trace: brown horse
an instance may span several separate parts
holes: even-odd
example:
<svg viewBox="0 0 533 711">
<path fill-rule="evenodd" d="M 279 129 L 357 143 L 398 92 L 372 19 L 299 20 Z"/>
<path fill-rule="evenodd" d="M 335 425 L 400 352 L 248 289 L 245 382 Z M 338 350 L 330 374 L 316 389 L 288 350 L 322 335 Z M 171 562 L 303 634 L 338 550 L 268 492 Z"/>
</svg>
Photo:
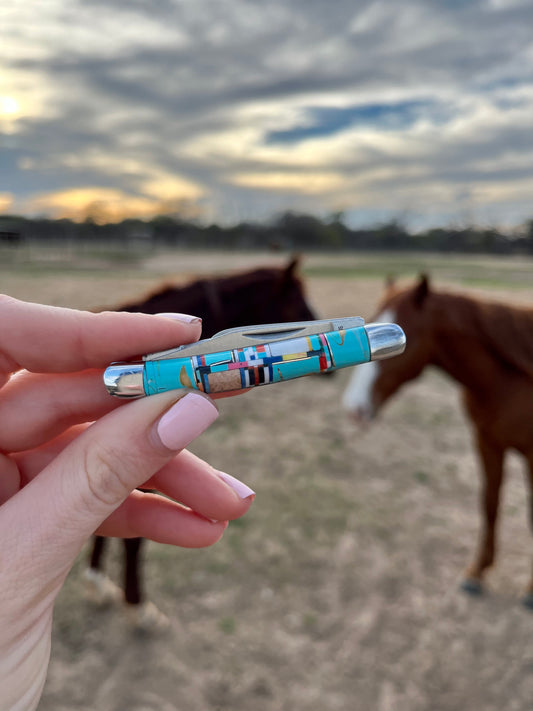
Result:
<svg viewBox="0 0 533 711">
<path fill-rule="evenodd" d="M 114 310 L 150 313 L 181 312 L 200 316 L 202 320 L 202 337 L 210 337 L 219 330 L 250 324 L 311 320 L 316 318 L 306 301 L 303 285 L 298 275 L 298 258 L 293 258 L 285 268 L 260 268 L 252 271 L 214 278 L 198 280 L 184 287 L 166 286 L 138 302 L 121 305 Z M 124 597 L 140 624 L 156 624 L 161 617 L 152 604 L 143 602 L 140 566 L 141 538 L 124 539 L 125 557 Z M 121 593 L 101 572 L 102 556 L 106 539 L 102 537 L 96 537 L 87 574 L 90 595 L 100 602 L 116 597 Z"/>
<path fill-rule="evenodd" d="M 479 546 L 472 564 L 467 569 L 462 588 L 473 594 L 481 593 L 483 576 L 495 559 L 495 532 L 503 473 L 504 452 L 509 449 L 516 450 L 526 458 L 531 489 L 533 493 L 533 310 L 479 300 L 470 296 L 435 291 L 430 288 L 427 277 L 422 277 L 415 286 L 399 290 L 392 283 L 388 285 L 375 320 L 391 321 L 400 324 L 406 333 L 407 347 L 404 353 L 396 358 L 370 364 L 356 370 L 344 394 L 343 405 L 356 418 L 370 420 L 402 384 L 419 376 L 427 365 L 433 365 L 443 370 L 461 385 L 465 407 L 472 424 L 483 476 L 481 503 L 483 522 Z M 533 608 L 533 576 L 523 601 L 528 608 Z M 530 503 L 530 518 L 533 527 L 533 494 Z"/>
</svg>

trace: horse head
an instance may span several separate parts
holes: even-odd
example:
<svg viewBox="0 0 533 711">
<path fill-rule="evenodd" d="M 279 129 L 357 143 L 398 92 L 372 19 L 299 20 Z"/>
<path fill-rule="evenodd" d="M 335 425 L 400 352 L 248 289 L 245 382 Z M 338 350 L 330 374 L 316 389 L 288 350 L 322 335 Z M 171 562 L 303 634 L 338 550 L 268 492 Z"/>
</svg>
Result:
<svg viewBox="0 0 533 711">
<path fill-rule="evenodd" d="M 200 279 L 184 286 L 164 285 L 151 294 L 133 303 L 124 304 L 113 309 L 149 313 L 161 313 L 179 311 L 200 316 L 203 320 L 202 337 L 206 338 L 223 329 L 258 324 L 316 319 L 306 300 L 304 287 L 299 276 L 299 257 L 293 257 L 285 267 L 263 267 L 248 271 Z"/>
<path fill-rule="evenodd" d="M 369 363 L 356 367 L 343 396 L 343 407 L 358 423 L 372 420 L 384 404 L 404 383 L 417 377 L 429 362 L 431 357 L 430 305 L 431 293 L 428 277 L 423 274 L 413 287 L 398 289 L 393 281 L 388 280 L 384 294 L 380 301 L 376 316 L 370 320 L 374 322 L 394 322 L 401 326 L 405 333 L 407 346 L 404 353 L 393 358 Z"/>
<path fill-rule="evenodd" d="M 317 319 L 306 301 L 304 286 L 299 276 L 299 257 L 293 257 L 285 267 L 279 268 L 262 268 L 243 276 L 244 278 L 241 284 L 242 297 L 240 312 L 236 319 L 236 325 L 246 325 L 254 323 L 263 323 L 286 322 Z"/>
</svg>

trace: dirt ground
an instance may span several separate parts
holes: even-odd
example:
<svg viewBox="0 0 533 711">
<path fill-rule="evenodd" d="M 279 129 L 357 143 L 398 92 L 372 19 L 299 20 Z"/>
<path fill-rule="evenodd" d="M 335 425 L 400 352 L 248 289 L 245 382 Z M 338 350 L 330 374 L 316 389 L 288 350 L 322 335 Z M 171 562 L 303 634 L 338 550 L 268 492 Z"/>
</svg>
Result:
<svg viewBox="0 0 533 711">
<path fill-rule="evenodd" d="M 256 390 L 242 397 L 220 401 L 221 417 L 191 448 L 219 469 L 235 474 L 258 492 L 249 515 L 231 525 L 222 541 L 210 550 L 188 551 L 148 543 L 144 565 L 147 595 L 172 621 L 164 634 L 149 634 L 133 629 L 121 606 L 100 609 L 84 600 L 83 554 L 58 599 L 54 625 L 52 659 L 40 711 L 321 711 L 327 710 L 356 711 L 531 711 L 533 704 L 533 614 L 520 605 L 520 597 L 531 570 L 531 535 L 527 523 L 527 498 L 521 460 L 510 456 L 502 515 L 500 555 L 483 597 L 472 598 L 457 590 L 461 572 L 473 554 L 479 524 L 477 466 L 455 384 L 432 370 L 397 395 L 372 427 L 358 431 L 339 409 L 340 396 L 350 374 L 347 370 L 333 377 L 309 378 Z M 122 273 L 97 266 L 82 272 L 63 267 L 51 271 L 23 268 L 1 271 L 1 290 L 21 298 L 80 307 L 114 303 L 152 287 L 162 277 L 188 278 L 189 274 L 284 261 L 282 256 L 245 255 L 207 260 L 206 255 L 156 256 Z M 310 300 L 320 315 L 371 315 L 381 290 L 382 274 L 367 262 L 354 260 L 354 275 L 340 272 L 347 261 L 310 256 L 304 263 Z M 405 267 L 404 276 L 428 266 L 441 282 L 533 305 L 533 263 L 487 261 L 484 281 L 473 282 L 474 261 L 465 277 L 465 262 L 449 260 Z M 106 570 L 119 583 L 121 572 L 121 546 L 113 540 Z M 383 260 L 383 276 L 392 264 Z"/>
</svg>

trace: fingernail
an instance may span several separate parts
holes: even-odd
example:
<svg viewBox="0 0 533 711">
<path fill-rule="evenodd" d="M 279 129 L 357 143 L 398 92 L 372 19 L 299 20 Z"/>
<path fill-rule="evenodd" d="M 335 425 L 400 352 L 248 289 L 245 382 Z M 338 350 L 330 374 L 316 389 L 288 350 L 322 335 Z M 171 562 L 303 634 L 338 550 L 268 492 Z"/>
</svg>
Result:
<svg viewBox="0 0 533 711">
<path fill-rule="evenodd" d="M 224 472 L 216 471 L 217 475 L 229 486 L 238 494 L 241 499 L 245 499 L 252 495 L 255 496 L 255 492 L 248 486 L 242 482 L 238 479 Z"/>
<path fill-rule="evenodd" d="M 163 313 L 157 313 L 156 316 L 164 317 L 172 320 L 176 320 L 185 323 L 189 324 L 190 323 L 200 322 L 203 320 L 199 317 L 187 314 L 178 313 L 170 312 L 165 312 Z"/>
<path fill-rule="evenodd" d="M 208 398 L 196 393 L 189 393 L 178 401 L 162 416 L 157 425 L 157 432 L 161 441 L 166 448 L 173 450 L 181 450 L 202 433 L 211 424 L 217 419 L 219 413 L 216 407 Z"/>
</svg>

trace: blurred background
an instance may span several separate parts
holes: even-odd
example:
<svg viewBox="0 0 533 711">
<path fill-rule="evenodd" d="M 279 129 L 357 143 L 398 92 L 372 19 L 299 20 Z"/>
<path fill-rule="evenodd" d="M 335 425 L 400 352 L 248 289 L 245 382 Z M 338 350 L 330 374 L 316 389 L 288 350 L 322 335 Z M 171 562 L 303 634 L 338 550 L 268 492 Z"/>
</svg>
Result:
<svg viewBox="0 0 533 711">
<path fill-rule="evenodd" d="M 119 307 L 169 283 L 182 285 L 266 266 L 284 267 L 296 251 L 308 302 L 319 317 L 374 314 L 388 273 L 407 283 L 424 270 L 436 286 L 519 305 L 533 305 L 533 7 L 528 0 L 281 1 L 209 0 L 0 2 L 0 291 L 22 299 L 81 308 Z M 518 603 L 531 573 L 531 544 L 522 461 L 511 455 L 502 513 L 501 554 L 482 598 L 470 598 L 457 589 L 462 571 L 472 554 L 479 530 L 477 461 L 455 382 L 430 369 L 388 404 L 372 428 L 358 430 L 339 406 L 350 372 L 269 387 L 221 403 L 221 418 L 192 447 L 217 468 L 235 474 L 258 492 L 248 517 L 232 524 L 221 542 L 207 551 L 184 551 L 147 543 L 143 566 L 145 594 L 170 621 L 164 630 L 135 628 L 121 604 L 100 607 L 85 599 L 86 550 L 68 580 L 57 605 L 50 670 L 42 710 L 166 711 L 375 709 L 379 711 L 452 711 L 467 704 L 481 711 L 530 711 L 533 694 L 533 615 Z M 112 540 L 104 568 L 119 586 L 123 561 L 121 543 Z"/>
</svg>

